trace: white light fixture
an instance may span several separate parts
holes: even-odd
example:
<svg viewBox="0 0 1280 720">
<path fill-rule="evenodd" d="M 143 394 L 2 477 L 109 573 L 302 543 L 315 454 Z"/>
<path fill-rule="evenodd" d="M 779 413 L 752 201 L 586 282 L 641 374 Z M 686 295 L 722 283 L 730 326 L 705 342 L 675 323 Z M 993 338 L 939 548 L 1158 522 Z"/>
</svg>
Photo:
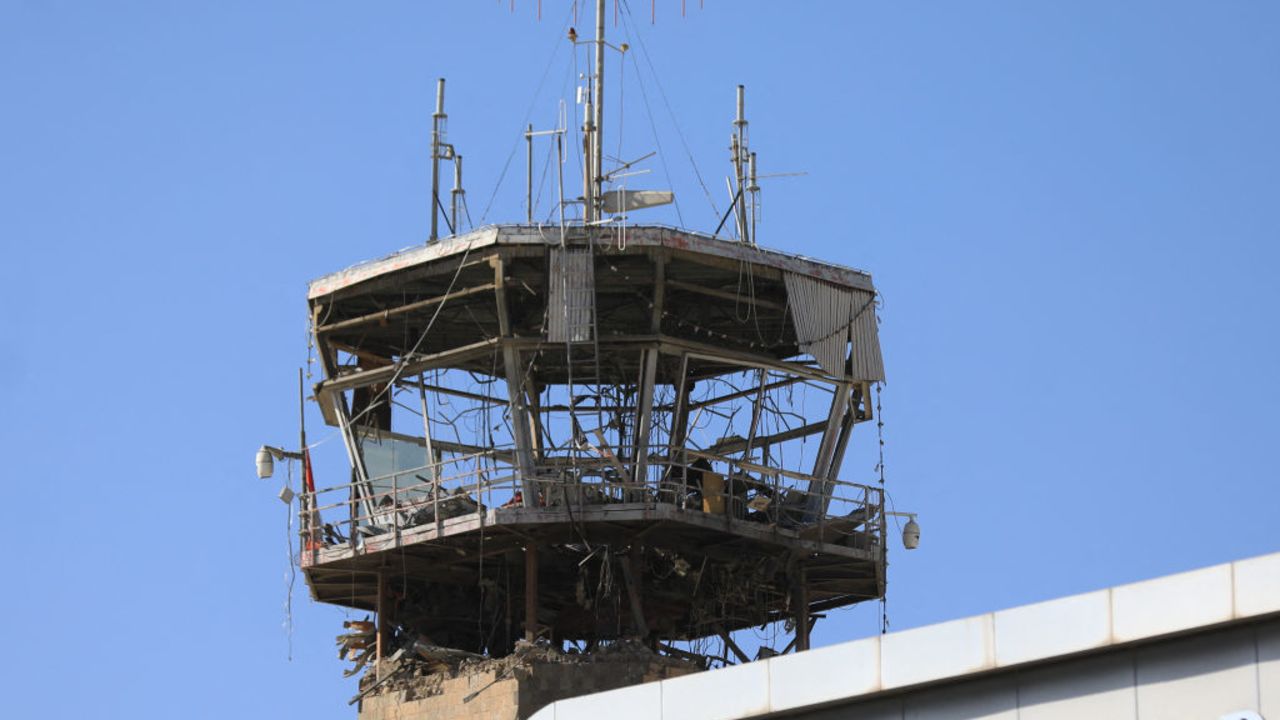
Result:
<svg viewBox="0 0 1280 720">
<path fill-rule="evenodd" d="M 902 533 L 902 541 L 905 549 L 910 550 L 915 549 L 919 546 L 920 540 L 920 527 L 916 520 L 916 516 L 911 514 L 908 521 L 904 527 Z"/>
<path fill-rule="evenodd" d="M 274 471 L 274 460 L 284 460 L 288 459 L 302 461 L 304 457 L 302 453 L 287 451 L 273 446 L 263 445 L 258 450 L 255 458 L 258 477 L 263 479 L 271 477 Z"/>
<path fill-rule="evenodd" d="M 257 476 L 262 479 L 270 478 L 273 474 L 274 469 L 273 454 L 268 446 L 263 445 L 257 452 L 256 457 Z"/>
<path fill-rule="evenodd" d="M 917 521 L 917 514 L 908 512 L 887 511 L 883 514 L 887 517 L 904 517 L 908 518 L 908 522 L 902 527 L 902 542 L 905 549 L 910 550 L 918 548 L 920 541 L 920 527 Z"/>
</svg>

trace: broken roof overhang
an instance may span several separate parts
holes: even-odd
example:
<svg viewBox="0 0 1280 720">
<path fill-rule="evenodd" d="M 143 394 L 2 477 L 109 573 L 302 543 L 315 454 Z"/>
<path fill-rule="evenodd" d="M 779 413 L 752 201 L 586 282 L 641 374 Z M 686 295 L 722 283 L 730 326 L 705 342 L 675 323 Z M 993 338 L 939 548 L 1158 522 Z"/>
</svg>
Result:
<svg viewBox="0 0 1280 720">
<path fill-rule="evenodd" d="M 435 243 L 410 247 L 381 258 L 360 263 L 312 281 L 308 289 L 308 300 L 312 301 L 385 275 L 491 246 L 552 245 L 559 243 L 559 229 L 553 226 L 494 225 L 485 227 Z M 798 255 L 752 246 L 699 233 L 659 225 L 627 226 L 625 233 L 627 248 L 665 248 L 748 262 L 811 277 L 847 287 L 874 292 L 870 274 L 863 271 Z M 579 243 L 585 238 L 580 227 L 571 228 L 570 243 Z M 617 236 L 617 228 L 600 229 L 600 239 L 608 241 Z"/>
</svg>

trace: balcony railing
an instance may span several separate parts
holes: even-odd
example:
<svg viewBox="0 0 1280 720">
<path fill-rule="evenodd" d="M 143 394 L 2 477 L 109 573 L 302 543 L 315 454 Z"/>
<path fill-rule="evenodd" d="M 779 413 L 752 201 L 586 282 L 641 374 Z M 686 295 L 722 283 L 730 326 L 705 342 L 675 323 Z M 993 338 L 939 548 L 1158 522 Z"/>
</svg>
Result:
<svg viewBox="0 0 1280 720">
<path fill-rule="evenodd" d="M 651 454 L 640 482 L 633 477 L 634 465 L 609 454 L 576 453 L 538 457 L 532 477 L 523 477 L 512 463 L 513 449 L 501 447 L 483 452 L 455 455 L 437 462 L 301 494 L 301 531 L 307 551 L 344 547 L 359 551 L 370 538 L 403 537 L 434 526 L 433 537 L 441 537 L 454 519 L 480 515 L 487 522 L 503 522 L 504 510 L 516 510 L 508 518 L 528 518 L 527 513 L 566 511 L 589 520 L 593 509 L 669 506 L 680 511 L 722 520 L 725 528 L 766 528 L 786 537 L 867 550 L 884 547 L 884 495 L 880 488 L 815 476 L 694 449 L 677 449 L 674 454 Z M 538 494 L 531 503 L 524 500 L 526 488 Z"/>
</svg>

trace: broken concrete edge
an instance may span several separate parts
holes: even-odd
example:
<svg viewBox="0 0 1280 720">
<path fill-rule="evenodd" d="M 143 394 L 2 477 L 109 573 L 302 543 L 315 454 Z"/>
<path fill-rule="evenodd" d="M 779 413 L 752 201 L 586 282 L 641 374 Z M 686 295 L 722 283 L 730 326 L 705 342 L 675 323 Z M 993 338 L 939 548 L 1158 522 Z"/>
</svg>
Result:
<svg viewBox="0 0 1280 720">
<path fill-rule="evenodd" d="M 516 245 L 551 246 L 559 241 L 559 233 L 549 233 L 537 226 L 503 225 L 486 226 L 432 243 L 409 246 L 379 257 L 362 261 L 344 269 L 318 278 L 308 284 L 308 300 L 314 300 L 385 275 L 463 253 L 493 246 Z M 663 247 L 686 250 L 774 267 L 780 270 L 793 270 L 851 287 L 870 290 L 870 275 L 865 271 L 780 250 L 742 244 L 694 231 L 658 224 L 645 224 L 627 228 L 627 243 L 639 247 Z M 610 237 L 607 230 L 602 237 Z"/>
<path fill-rule="evenodd" d="M 448 717 L 462 713 L 469 717 L 526 718 L 555 701 L 606 690 L 654 682 L 702 671 L 697 663 L 658 654 L 636 641 L 622 641 L 590 653 L 565 653 L 545 645 L 525 645 L 519 652 L 497 659 L 465 660 L 458 662 L 433 662 L 404 656 L 399 662 L 383 661 L 381 668 L 382 681 L 376 681 L 376 672 L 368 672 L 362 682 L 359 717 L 364 720 L 411 716 Z"/>
</svg>

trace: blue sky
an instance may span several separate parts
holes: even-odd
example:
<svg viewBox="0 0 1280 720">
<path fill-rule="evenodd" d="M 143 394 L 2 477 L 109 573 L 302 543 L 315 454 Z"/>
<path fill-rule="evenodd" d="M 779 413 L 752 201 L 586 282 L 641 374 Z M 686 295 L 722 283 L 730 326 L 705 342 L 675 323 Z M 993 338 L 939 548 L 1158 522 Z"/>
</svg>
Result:
<svg viewBox="0 0 1280 720">
<path fill-rule="evenodd" d="M 656 25 L 644 0 L 631 0 L 637 24 L 608 31 L 638 48 L 622 75 L 623 156 L 663 149 L 650 186 L 673 185 L 685 225 L 709 231 L 717 220 L 685 157 L 685 143 L 722 209 L 734 86 L 745 82 L 752 139 L 764 172 L 807 172 L 765 184 L 761 244 L 871 270 L 884 296 L 882 337 L 889 381 L 884 394 L 888 486 L 898 508 L 921 512 L 922 549 L 891 552 L 889 618 L 899 629 L 1277 550 L 1280 306 L 1280 7 L 1266 2 L 704 2 L 658 2 Z M 259 443 L 290 444 L 296 435 L 295 371 L 306 359 L 306 281 L 426 239 L 429 123 L 435 77 L 447 76 L 451 137 L 467 159 L 468 200 L 476 222 L 521 219 L 522 157 L 494 189 L 526 119 L 548 128 L 573 70 L 562 34 L 568 2 L 503 2 L 71 3 L 0 0 L 0 299 L 3 303 L 0 439 L 8 461 L 10 563 L 0 607 L 9 629 L 3 681 L 5 716 L 353 717 L 332 643 L 344 613 L 309 603 L 300 578 L 293 604 L 292 660 L 283 626 L 286 585 L 284 509 L 250 464 Z M 875 633 L 874 607 L 833 614 L 816 627 L 819 645 Z M 862 427 L 843 472 L 851 480 L 872 480 L 874 438 Z M 660 79 L 668 110 L 639 50 L 642 43 Z M 677 222 L 674 208 L 654 211 L 653 221 Z"/>
</svg>

